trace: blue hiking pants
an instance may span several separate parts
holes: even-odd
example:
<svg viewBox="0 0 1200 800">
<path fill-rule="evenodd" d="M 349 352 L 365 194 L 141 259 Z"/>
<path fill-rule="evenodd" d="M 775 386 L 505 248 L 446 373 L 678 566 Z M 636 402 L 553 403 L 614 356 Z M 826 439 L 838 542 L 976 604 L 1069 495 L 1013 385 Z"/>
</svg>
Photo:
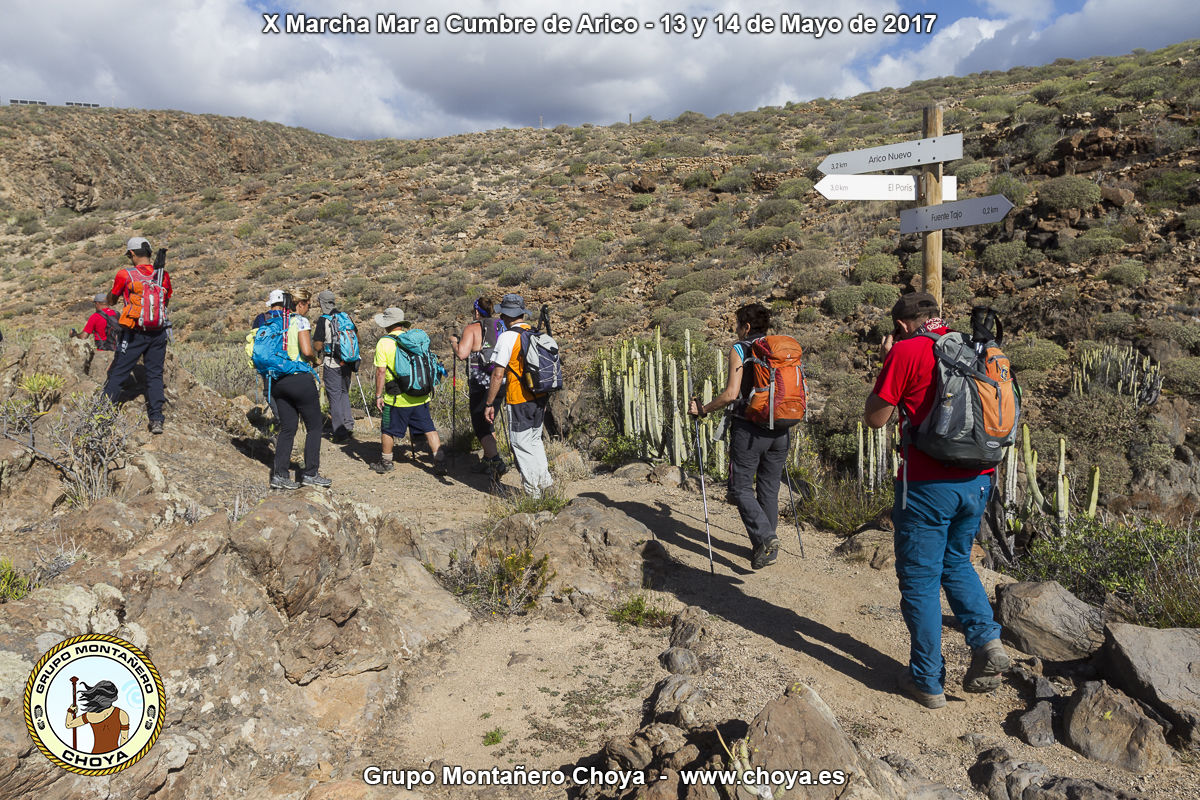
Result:
<svg viewBox="0 0 1200 800">
<path fill-rule="evenodd" d="M 942 616 L 939 589 L 944 589 L 951 609 L 963 627 L 966 642 L 973 650 L 1000 636 L 1000 627 L 995 621 L 985 590 L 970 560 L 970 552 L 990 490 L 990 476 L 983 475 L 973 478 L 950 480 L 909 481 L 907 492 L 907 508 L 901 509 L 902 487 L 897 482 L 893 512 L 896 569 L 901 595 L 901 610 L 911 637 L 910 664 L 914 684 L 922 691 L 933 694 L 942 693 L 945 681 L 945 664 L 941 649 Z"/>
</svg>

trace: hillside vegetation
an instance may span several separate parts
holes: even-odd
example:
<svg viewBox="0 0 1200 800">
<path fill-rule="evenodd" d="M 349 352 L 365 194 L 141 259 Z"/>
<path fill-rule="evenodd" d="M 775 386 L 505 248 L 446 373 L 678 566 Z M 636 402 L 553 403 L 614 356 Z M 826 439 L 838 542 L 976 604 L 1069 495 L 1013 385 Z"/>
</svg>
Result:
<svg viewBox="0 0 1200 800">
<path fill-rule="evenodd" d="M 1200 483 L 1194 463 L 1190 405 L 1200 390 L 1196 246 L 1200 228 L 1198 145 L 1200 55 L 1196 41 L 1166 49 L 918 82 L 908 87 L 708 118 L 696 113 L 626 125 L 501 130 L 429 140 L 349 142 L 270 124 L 164 112 L 38 108 L 0 108 L 0 279 L 0 316 L 7 331 L 80 327 L 91 294 L 108 286 L 126 237 L 137 232 L 168 248 L 177 290 L 172 317 L 180 347 L 229 354 L 272 287 L 332 288 L 360 320 L 393 303 L 418 316 L 444 351 L 446 327 L 466 320 L 473 295 L 520 291 L 533 306 L 548 303 L 572 358 L 568 369 L 581 376 L 599 344 L 661 328 L 669 341 L 689 330 L 725 347 L 733 309 L 753 298 L 769 303 L 805 347 L 822 456 L 845 464 L 853 455 L 851 438 L 889 307 L 901 291 L 920 285 L 919 238 L 897 234 L 900 203 L 829 202 L 811 190 L 825 154 L 919 136 L 922 107 L 943 104 L 947 131 L 964 133 L 965 159 L 947 166 L 965 197 L 1002 191 L 1017 205 L 1003 223 L 949 231 L 945 243 L 945 315 L 961 320 L 976 302 L 1002 311 L 1038 448 L 1052 453 L 1058 435 L 1067 437 L 1074 486 L 1084 486 L 1091 465 L 1101 465 L 1102 502 L 1187 511 Z M 1071 376 L 1094 341 L 1130 345 L 1163 366 L 1164 401 L 1149 409 L 1100 380 L 1086 396 L 1071 393 Z"/>
</svg>

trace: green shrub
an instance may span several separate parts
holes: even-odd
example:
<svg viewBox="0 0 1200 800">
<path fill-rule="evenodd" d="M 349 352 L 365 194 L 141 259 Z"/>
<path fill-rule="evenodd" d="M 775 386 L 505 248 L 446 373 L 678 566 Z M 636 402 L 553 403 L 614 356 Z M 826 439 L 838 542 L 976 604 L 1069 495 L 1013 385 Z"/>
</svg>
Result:
<svg viewBox="0 0 1200 800">
<path fill-rule="evenodd" d="M 525 240 L 526 236 L 525 232 L 521 230 L 514 230 L 504 234 L 502 241 L 503 245 L 514 246 L 520 244 Z"/>
<path fill-rule="evenodd" d="M 862 525 L 876 519 L 893 504 L 892 482 L 886 480 L 881 490 L 872 494 L 863 491 L 856 481 L 828 478 L 814 487 L 815 493 L 801 501 L 797 510 L 801 517 L 817 527 L 843 537 L 849 536 Z"/>
<path fill-rule="evenodd" d="M 1161 365 L 1164 386 L 1181 394 L 1194 396 L 1200 394 L 1200 357 L 1186 357 L 1169 361 Z"/>
<path fill-rule="evenodd" d="M 1065 349 L 1055 343 L 1032 334 L 1029 334 L 1007 343 L 1004 348 L 1013 367 L 1019 372 L 1023 370 L 1047 371 L 1066 360 L 1067 356 Z"/>
<path fill-rule="evenodd" d="M 989 194 L 1001 194 L 1006 197 L 1018 208 L 1024 204 L 1029 194 L 1029 187 L 1023 182 L 1009 173 L 1001 173 L 993 178 L 989 185 Z"/>
<path fill-rule="evenodd" d="M 1055 259 L 1065 263 L 1076 264 L 1084 263 L 1094 258 L 1118 252 L 1125 247 L 1125 242 L 1110 235 L 1102 229 L 1097 228 L 1087 231 L 1084 235 L 1064 242 L 1055 250 L 1051 254 Z"/>
<path fill-rule="evenodd" d="M 615 622 L 629 625 L 633 627 L 666 627 L 671 625 L 673 615 L 660 604 L 649 604 L 643 594 L 638 593 L 614 608 L 608 614 L 608 619 Z"/>
<path fill-rule="evenodd" d="M 998 272 L 1007 272 L 1020 270 L 1040 263 L 1045 257 L 1041 251 L 1028 247 L 1024 241 L 1013 241 L 993 244 L 986 248 L 981 259 L 982 265 L 988 270 Z"/>
<path fill-rule="evenodd" d="M 711 268 L 688 273 L 676 281 L 675 287 L 678 292 L 686 292 L 694 290 L 703 290 L 711 293 L 716 290 L 728 286 L 734 278 L 734 272 L 730 270 Z"/>
<path fill-rule="evenodd" d="M 1146 178 L 1143 184 L 1143 191 L 1147 199 L 1153 202 L 1177 205 L 1188 202 L 1190 191 L 1196 188 L 1200 188 L 1200 174 L 1189 170 L 1163 170 Z"/>
<path fill-rule="evenodd" d="M 1127 259 L 1105 270 L 1102 276 L 1107 283 L 1131 287 L 1136 287 L 1142 285 L 1148 276 L 1145 266 L 1139 262 L 1131 259 Z"/>
<path fill-rule="evenodd" d="M 813 191 L 813 182 L 807 178 L 800 177 L 784 181 L 779 184 L 774 192 L 773 196 L 777 198 L 796 200 L 803 200 Z"/>
<path fill-rule="evenodd" d="M 683 188 L 689 190 L 710 188 L 717 182 L 709 169 L 699 169 L 690 173 L 683 179 L 682 184 Z"/>
<path fill-rule="evenodd" d="M 828 291 L 824 300 L 824 305 L 831 315 L 837 318 L 845 318 L 855 311 L 863 302 L 863 289 L 858 286 L 842 286 L 833 288 Z"/>
<path fill-rule="evenodd" d="M 586 260 L 597 258 L 603 254 L 604 250 L 604 245 L 595 238 L 585 237 L 576 240 L 570 251 L 570 257 L 575 260 Z"/>
<path fill-rule="evenodd" d="M 1100 201 L 1100 189 L 1098 185 L 1084 177 L 1072 175 L 1066 175 L 1046 181 L 1038 187 L 1038 198 L 1039 204 L 1055 212 L 1061 212 L 1073 209 L 1082 209 L 1094 205 Z"/>
<path fill-rule="evenodd" d="M 670 301 L 670 307 L 678 311 L 687 311 L 707 306 L 711 304 L 711 292 L 700 290 L 692 290 L 678 295 Z"/>
<path fill-rule="evenodd" d="M 774 226 L 766 226 L 746 232 L 741 239 L 744 246 L 757 253 L 766 253 L 772 251 L 783 242 L 786 237 L 783 228 Z"/>
<path fill-rule="evenodd" d="M 1101 335 L 1126 339 L 1131 338 L 1137 331 L 1137 321 L 1134 316 L 1125 312 L 1111 312 L 1099 315 L 1097 319 L 1097 330 Z"/>
<path fill-rule="evenodd" d="M 1071 520 L 1066 531 L 1058 535 L 1036 537 L 1031 541 L 1026 555 L 1013 571 L 1024 580 L 1055 580 L 1086 602 L 1101 605 L 1110 592 L 1134 608 L 1139 624 L 1161 627 L 1195 627 L 1200 625 L 1200 541 L 1191 529 L 1170 526 L 1158 520 L 1138 520 L 1107 521 L 1079 516 Z"/>
<path fill-rule="evenodd" d="M 964 184 L 971 180 L 991 173 L 991 164 L 985 161 L 975 161 L 962 164 L 954 169 L 954 173 L 958 180 Z"/>
<path fill-rule="evenodd" d="M 550 568 L 548 554 L 536 559 L 530 549 L 519 549 L 503 553 L 489 554 L 482 564 L 476 558 L 465 558 L 454 561 L 448 570 L 437 573 L 436 577 L 448 589 L 478 611 L 494 614 L 523 614 L 534 607 L 555 573 Z M 535 513 L 541 510 L 560 511 L 567 501 L 560 495 L 548 491 L 541 499 L 533 500 L 522 494 L 516 503 L 500 503 L 488 510 L 493 518 L 503 518 L 515 513 Z M 555 499 L 547 505 L 541 501 L 551 494 Z M 518 505 L 530 507 L 514 511 Z M 546 505 L 545 509 L 531 507 L 535 505 Z"/>
<path fill-rule="evenodd" d="M 734 193 L 743 192 L 747 190 L 752 186 L 753 180 L 752 174 L 749 170 L 742 168 L 735 168 L 717 180 L 713 188 L 719 192 Z"/>
<path fill-rule="evenodd" d="M 599 291 L 616 287 L 622 286 L 628 282 L 630 277 L 629 273 L 618 269 L 601 273 L 594 278 L 591 284 L 593 291 Z"/>
<path fill-rule="evenodd" d="M 882 309 L 890 309 L 900 297 L 900 290 L 896 285 L 872 282 L 868 281 L 861 284 L 864 300 L 868 303 Z"/>
<path fill-rule="evenodd" d="M 895 279 L 899 271 L 900 266 L 899 259 L 893 255 L 882 253 L 875 253 L 861 257 L 851 273 L 851 280 L 856 283 L 891 281 Z"/>
<path fill-rule="evenodd" d="M 503 269 L 497 277 L 498 284 L 505 287 L 511 287 L 516 286 L 526 281 L 532 272 L 532 267 L 524 265 L 512 265 Z"/>
<path fill-rule="evenodd" d="M 768 199 L 759 204 L 749 218 L 749 227 L 755 228 L 767 225 L 781 226 L 796 219 L 800 215 L 801 209 L 800 204 L 794 200 L 782 199 Z"/>
<path fill-rule="evenodd" d="M 653 205 L 654 199 L 652 195 L 646 194 L 638 194 L 631 201 L 629 207 L 630 211 L 642 211 Z"/>
<path fill-rule="evenodd" d="M 0 604 L 9 601 L 14 601 L 22 599 L 36 586 L 36 582 L 30 577 L 23 574 L 14 567 L 13 563 L 9 558 L 0 559 Z"/>
</svg>

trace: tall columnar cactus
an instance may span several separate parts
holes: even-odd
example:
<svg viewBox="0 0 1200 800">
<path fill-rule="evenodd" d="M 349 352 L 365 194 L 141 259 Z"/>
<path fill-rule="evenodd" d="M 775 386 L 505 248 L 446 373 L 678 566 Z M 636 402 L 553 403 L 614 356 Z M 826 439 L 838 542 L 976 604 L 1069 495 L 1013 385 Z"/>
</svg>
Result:
<svg viewBox="0 0 1200 800">
<path fill-rule="evenodd" d="M 1022 429 L 1022 451 L 1026 475 L 1027 496 L 1021 518 L 1023 522 L 1035 515 L 1053 515 L 1058 525 L 1060 533 L 1065 532 L 1069 524 L 1070 514 L 1070 481 L 1066 471 L 1066 439 L 1060 436 L 1058 440 L 1058 456 L 1054 481 L 1054 494 L 1048 498 L 1042 492 L 1037 480 L 1038 452 L 1031 447 L 1028 424 L 1023 424 Z M 1088 518 L 1094 517 L 1098 500 L 1100 471 L 1098 466 L 1093 466 L 1090 471 L 1088 504 L 1082 512 Z M 1015 478 L 1012 482 L 1015 488 Z"/>
</svg>

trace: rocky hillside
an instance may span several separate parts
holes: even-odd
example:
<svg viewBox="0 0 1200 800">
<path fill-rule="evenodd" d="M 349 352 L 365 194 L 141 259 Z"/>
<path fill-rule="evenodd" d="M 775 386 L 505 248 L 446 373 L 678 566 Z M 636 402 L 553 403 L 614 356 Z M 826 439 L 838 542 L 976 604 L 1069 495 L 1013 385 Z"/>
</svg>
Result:
<svg viewBox="0 0 1200 800">
<path fill-rule="evenodd" d="M 354 152 L 354 143 L 272 123 L 166 111 L 145 111 L 9 106 L 0 117 L 0 162 L 5 166 L 0 181 L 0 195 L 9 209 L 37 209 L 49 212 L 61 207 L 79 213 L 119 209 L 142 209 L 153 204 L 158 196 L 198 191 L 208 186 L 274 170 L 295 170 Z"/>
</svg>

